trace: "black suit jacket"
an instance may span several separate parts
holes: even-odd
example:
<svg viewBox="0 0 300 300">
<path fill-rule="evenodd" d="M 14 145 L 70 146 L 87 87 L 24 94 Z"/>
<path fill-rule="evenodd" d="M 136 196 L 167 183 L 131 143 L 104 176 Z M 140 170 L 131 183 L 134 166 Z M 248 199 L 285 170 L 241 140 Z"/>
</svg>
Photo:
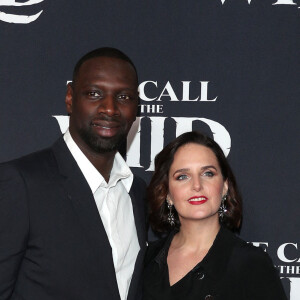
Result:
<svg viewBox="0 0 300 300">
<path fill-rule="evenodd" d="M 170 287 L 168 274 L 167 261 L 168 250 L 174 235 L 175 231 L 166 238 L 150 243 L 147 252 L 145 260 L 144 283 L 144 300 L 160 300 L 158 299 L 171 300 L 209 299 L 218 300 L 287 300 L 277 272 L 269 256 L 260 248 L 255 247 L 247 243 L 236 236 L 226 228 L 222 226 L 213 244 L 209 251 L 202 261 L 198 264 L 181 280 Z"/>
<path fill-rule="evenodd" d="M 52 147 L 0 165 L 0 299 L 21 300 L 77 300 L 99 300 L 103 299 L 120 300 L 110 245 L 90 188 L 72 155 L 61 137 Z M 128 300 L 139 299 L 141 295 L 139 280 L 143 265 L 143 259 L 146 247 L 146 235 L 144 201 L 144 182 L 135 176 L 130 193 L 138 238 L 141 249 L 138 255 L 128 295 Z"/>
</svg>

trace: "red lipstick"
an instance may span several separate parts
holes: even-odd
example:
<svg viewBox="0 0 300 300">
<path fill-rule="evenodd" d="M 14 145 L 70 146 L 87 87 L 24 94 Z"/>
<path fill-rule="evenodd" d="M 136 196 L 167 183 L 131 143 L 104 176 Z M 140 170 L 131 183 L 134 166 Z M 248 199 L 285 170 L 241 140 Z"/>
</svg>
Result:
<svg viewBox="0 0 300 300">
<path fill-rule="evenodd" d="M 204 196 L 194 196 L 190 198 L 189 197 L 188 201 L 190 204 L 195 205 L 200 205 L 205 203 L 206 201 L 207 203 L 208 198 Z"/>
</svg>

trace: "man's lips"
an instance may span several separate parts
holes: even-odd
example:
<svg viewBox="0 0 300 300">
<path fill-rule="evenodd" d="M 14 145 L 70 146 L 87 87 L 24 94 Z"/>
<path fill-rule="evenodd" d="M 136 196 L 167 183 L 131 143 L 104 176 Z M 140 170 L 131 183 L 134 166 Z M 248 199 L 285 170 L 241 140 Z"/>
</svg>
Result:
<svg viewBox="0 0 300 300">
<path fill-rule="evenodd" d="M 108 129 L 115 128 L 121 127 L 119 126 L 121 125 L 117 122 L 113 121 L 99 120 L 100 121 L 95 121 L 91 122 L 91 125 L 95 127 L 100 127 Z"/>
<path fill-rule="evenodd" d="M 91 126 L 95 129 L 99 136 L 106 137 L 108 138 L 113 136 L 117 134 L 121 126 L 119 122 L 114 121 L 100 120 L 95 120 L 91 122 Z"/>
<path fill-rule="evenodd" d="M 194 196 L 190 198 L 189 197 L 188 201 L 190 204 L 195 205 L 200 205 L 205 203 L 208 199 L 207 197 L 203 196 Z"/>
</svg>

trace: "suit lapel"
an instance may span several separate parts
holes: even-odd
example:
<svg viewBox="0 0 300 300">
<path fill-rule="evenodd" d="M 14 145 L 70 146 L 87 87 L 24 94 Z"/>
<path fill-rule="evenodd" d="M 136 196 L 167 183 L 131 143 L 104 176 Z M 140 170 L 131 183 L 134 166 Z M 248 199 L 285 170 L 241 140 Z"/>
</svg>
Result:
<svg viewBox="0 0 300 300">
<path fill-rule="evenodd" d="M 103 266 L 105 266 L 105 276 L 107 277 L 106 284 L 110 285 L 110 289 L 113 294 L 112 299 L 120 299 L 112 257 L 112 251 L 102 222 L 92 193 L 89 186 L 77 164 L 66 145 L 62 137 L 52 147 L 58 166 L 61 177 L 60 181 L 66 193 L 66 196 L 71 202 L 75 212 L 89 242 L 90 248 L 94 251 L 96 259 L 95 263 L 99 261 L 99 272 L 103 272 Z M 138 254 L 132 279 L 128 295 L 128 299 L 134 299 L 138 293 L 138 289 L 141 287 L 140 283 L 143 264 L 143 260 L 146 248 L 146 228 L 145 221 L 144 198 L 145 190 L 143 184 L 134 179 L 132 187 L 129 193 L 132 203 L 135 224 L 139 243 L 141 249 Z"/>
<path fill-rule="evenodd" d="M 95 202 L 93 195 L 87 182 L 77 164 L 66 145 L 62 137 L 54 145 L 52 148 L 58 164 L 59 170 L 62 176 L 61 184 L 66 192 L 66 196 L 70 199 L 75 212 L 89 242 L 89 246 L 95 254 L 96 259 L 94 263 L 99 262 L 99 267 L 102 268 L 105 266 L 106 277 L 111 278 L 111 280 L 107 280 L 107 283 L 111 285 L 111 290 L 115 292 L 114 299 L 119 298 L 115 272 L 113 263 L 111 247 L 108 239 Z M 102 272 L 101 268 L 98 272 Z"/>
<path fill-rule="evenodd" d="M 129 193 L 131 198 L 136 229 L 140 246 L 140 250 L 137 257 L 133 274 L 128 294 L 128 300 L 140 299 L 142 295 L 141 287 L 142 287 L 141 281 L 142 277 L 143 263 L 146 250 L 146 235 L 145 212 L 144 204 L 145 194 L 145 189 L 142 183 L 138 183 L 135 177 L 131 189 Z"/>
<path fill-rule="evenodd" d="M 144 199 L 144 194 L 142 190 L 138 191 L 138 186 L 134 179 L 132 186 L 132 187 L 129 193 L 132 203 L 134 217 L 137 234 L 139 242 L 141 249 L 145 247 L 146 243 L 146 240 L 145 215 L 143 203 Z"/>
</svg>

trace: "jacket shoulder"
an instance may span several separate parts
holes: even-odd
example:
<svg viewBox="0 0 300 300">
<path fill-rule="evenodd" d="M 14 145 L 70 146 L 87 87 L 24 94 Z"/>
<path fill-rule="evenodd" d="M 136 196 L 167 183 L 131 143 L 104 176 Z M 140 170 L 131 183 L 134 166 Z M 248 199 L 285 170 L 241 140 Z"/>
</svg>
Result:
<svg viewBox="0 0 300 300">
<path fill-rule="evenodd" d="M 133 182 L 133 184 L 132 184 L 134 187 L 146 190 L 146 183 L 141 177 L 134 175 Z"/>
<path fill-rule="evenodd" d="M 7 162 L 0 163 L 0 177 L 1 179 L 13 177 L 17 175 L 23 174 L 24 176 L 28 174 L 32 175 L 36 174 L 39 175 L 47 170 L 51 161 L 55 163 L 55 158 L 53 152 L 50 147 L 45 149 L 41 150 L 27 155 Z"/>
<path fill-rule="evenodd" d="M 225 236 L 230 239 L 230 243 L 231 251 L 229 256 L 225 274 L 226 274 L 225 282 L 230 281 L 230 293 L 235 293 L 235 299 L 255 299 L 287 300 L 279 277 L 278 271 L 275 268 L 273 263 L 270 257 L 262 248 L 253 246 L 251 243 L 248 243 L 232 233 Z"/>
<path fill-rule="evenodd" d="M 236 241 L 233 250 L 233 255 L 242 262 L 244 262 L 250 265 L 254 264 L 252 263 L 259 264 L 265 262 L 263 263 L 268 263 L 272 262 L 268 254 L 260 247 L 253 246 L 251 243 L 246 242 L 240 238 L 239 237 L 235 237 Z"/>
<path fill-rule="evenodd" d="M 251 296 L 251 299 L 286 299 L 286 297 L 280 280 L 278 271 L 276 269 L 270 257 L 262 248 L 254 246 L 250 243 L 247 243 L 239 238 L 234 246 L 229 266 L 231 269 L 241 281 L 243 287 L 244 293 Z M 256 295 L 260 295 L 260 298 Z"/>
<path fill-rule="evenodd" d="M 140 199 L 143 199 L 144 206 L 146 211 L 146 185 L 145 181 L 141 178 L 137 176 L 134 175 L 133 180 L 133 181 L 130 192 L 131 193 L 136 196 Z"/>
<path fill-rule="evenodd" d="M 154 241 L 150 241 L 148 244 L 148 245 L 145 257 L 145 266 L 147 266 L 150 262 L 154 260 L 160 252 L 165 244 L 167 239 L 167 237 L 165 237 Z"/>
</svg>

